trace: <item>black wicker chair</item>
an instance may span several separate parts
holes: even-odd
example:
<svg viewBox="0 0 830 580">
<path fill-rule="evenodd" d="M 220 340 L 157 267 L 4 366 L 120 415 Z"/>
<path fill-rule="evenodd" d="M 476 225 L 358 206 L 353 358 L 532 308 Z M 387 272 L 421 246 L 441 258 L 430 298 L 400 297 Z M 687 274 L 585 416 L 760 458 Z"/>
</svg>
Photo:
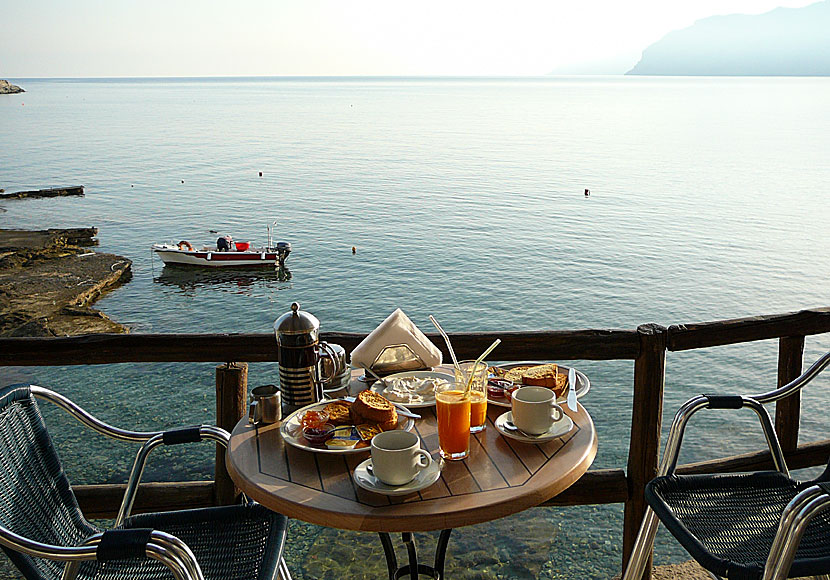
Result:
<svg viewBox="0 0 830 580">
<path fill-rule="evenodd" d="M 204 426 L 163 432 L 145 433 L 121 430 L 101 422 L 58 393 L 33 385 L 14 385 L 0 389 L 0 543 L 11 560 L 28 580 L 45 579 L 147 580 L 175 578 L 179 580 L 273 580 L 279 576 L 287 580 L 291 578 L 282 558 L 287 522 L 286 518 L 254 503 L 220 507 L 129 516 L 147 455 L 158 445 L 192 442 L 207 439 L 227 445 L 228 433 L 216 427 Z M 81 512 L 41 416 L 35 397 L 57 404 L 94 430 L 120 440 L 144 443 L 137 456 L 114 529 L 104 531 L 90 524 Z"/>
<path fill-rule="evenodd" d="M 755 396 L 701 395 L 686 402 L 675 415 L 657 477 L 646 485 L 645 497 L 648 507 L 623 580 L 640 580 L 649 559 L 659 519 L 694 559 L 715 577 L 742 580 L 766 580 L 812 576 L 830 578 L 830 497 L 830 464 L 816 480 L 800 482 L 790 477 L 772 422 L 763 404 L 779 400 L 802 388 L 830 364 L 830 353 L 826 353 L 798 378 L 777 390 Z M 759 417 L 771 452 L 776 471 L 736 474 L 700 475 L 677 475 L 675 471 L 684 430 L 690 417 L 701 409 L 738 409 L 751 408 Z"/>
</svg>

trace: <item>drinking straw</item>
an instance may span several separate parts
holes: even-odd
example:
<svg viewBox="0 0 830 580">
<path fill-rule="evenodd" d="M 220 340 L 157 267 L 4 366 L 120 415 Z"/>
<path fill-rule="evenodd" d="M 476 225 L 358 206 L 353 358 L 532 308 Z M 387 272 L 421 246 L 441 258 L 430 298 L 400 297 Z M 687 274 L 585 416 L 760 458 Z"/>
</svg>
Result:
<svg viewBox="0 0 830 580">
<path fill-rule="evenodd" d="M 430 319 L 444 339 L 448 348 L 450 354 L 455 368 L 461 374 L 461 369 L 447 334 L 436 320 L 433 315 L 429 315 Z"/>
<path fill-rule="evenodd" d="M 481 363 L 500 343 L 502 339 L 496 339 L 479 357 L 473 364 L 470 371 L 470 375 L 466 384 L 465 391 L 464 390 L 465 395 L 469 393 L 471 389 L 474 376 L 475 376 L 475 370 L 480 362 Z"/>
</svg>

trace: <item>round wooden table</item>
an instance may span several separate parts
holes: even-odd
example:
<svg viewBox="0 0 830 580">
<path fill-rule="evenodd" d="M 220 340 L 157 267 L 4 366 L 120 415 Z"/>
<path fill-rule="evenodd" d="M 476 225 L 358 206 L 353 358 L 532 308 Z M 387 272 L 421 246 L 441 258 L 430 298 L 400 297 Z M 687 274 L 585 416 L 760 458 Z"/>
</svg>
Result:
<svg viewBox="0 0 830 580">
<path fill-rule="evenodd" d="M 541 504 L 569 487 L 589 468 L 597 452 L 597 438 L 592 419 L 581 404 L 575 413 L 562 406 L 574 422 L 574 428 L 564 436 L 542 444 L 523 443 L 501 436 L 493 424 L 499 415 L 510 409 L 489 404 L 486 430 L 471 436 L 471 455 L 463 461 L 446 462 L 439 480 L 431 486 L 410 496 L 390 497 L 366 491 L 355 484 L 351 476 L 355 467 L 370 456 L 369 450 L 356 454 L 321 454 L 298 449 L 285 443 L 279 433 L 280 423 L 254 427 L 245 416 L 233 430 L 227 455 L 227 467 L 236 485 L 251 498 L 269 508 L 286 516 L 322 526 L 361 531 L 380 532 L 388 560 L 391 548 L 387 532 L 404 532 L 404 542 L 411 543 L 411 532 L 443 530 L 437 551 L 444 552 L 451 528 L 491 521 Z M 435 407 L 412 410 L 422 415 L 413 428 L 421 438 L 423 448 L 438 460 L 438 439 Z M 410 553 L 410 564 L 394 572 L 390 562 L 390 578 L 399 578 L 406 572 L 417 578 L 416 571 L 438 577 L 442 575 L 443 553 L 436 554 L 436 569 L 415 564 L 413 544 Z M 353 393 L 366 388 L 355 376 L 350 389 Z"/>
</svg>

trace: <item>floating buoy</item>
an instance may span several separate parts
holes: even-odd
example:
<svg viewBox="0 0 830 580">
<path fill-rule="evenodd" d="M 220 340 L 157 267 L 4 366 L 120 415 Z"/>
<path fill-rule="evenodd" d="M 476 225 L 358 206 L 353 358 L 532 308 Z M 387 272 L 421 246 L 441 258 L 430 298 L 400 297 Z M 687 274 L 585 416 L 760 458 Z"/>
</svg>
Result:
<svg viewBox="0 0 830 580">
<path fill-rule="evenodd" d="M 262 178 L 263 174 L 260 170 L 259 175 L 260 178 L 261 176 Z"/>
<path fill-rule="evenodd" d="M 352 246 L 351 251 L 352 249 L 352 254 L 356 254 L 356 247 L 354 246 Z"/>
<path fill-rule="evenodd" d="M 183 184 L 186 182 L 183 180 L 181 180 L 181 183 Z"/>
<path fill-rule="evenodd" d="M 587 197 L 588 196 L 590 196 L 590 190 L 586 188 L 584 191 L 584 195 Z"/>
</svg>

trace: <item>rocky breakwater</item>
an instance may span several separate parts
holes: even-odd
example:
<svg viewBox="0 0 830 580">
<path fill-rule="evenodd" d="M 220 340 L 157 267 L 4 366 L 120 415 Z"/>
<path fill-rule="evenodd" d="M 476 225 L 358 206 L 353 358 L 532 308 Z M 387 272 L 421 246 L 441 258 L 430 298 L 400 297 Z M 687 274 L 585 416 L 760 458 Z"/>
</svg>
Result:
<svg viewBox="0 0 830 580">
<path fill-rule="evenodd" d="M 89 306 L 104 293 L 128 281 L 131 277 L 131 261 L 118 255 L 91 252 L 87 247 L 97 245 L 97 228 L 55 229 L 33 231 L 0 229 L 0 336 L 14 337 L 31 336 L 62 336 L 93 333 L 126 333 L 129 329 Z"/>
<path fill-rule="evenodd" d="M 26 92 L 20 87 L 12 84 L 5 80 L 0 79 L 0 94 L 10 94 Z"/>
</svg>

